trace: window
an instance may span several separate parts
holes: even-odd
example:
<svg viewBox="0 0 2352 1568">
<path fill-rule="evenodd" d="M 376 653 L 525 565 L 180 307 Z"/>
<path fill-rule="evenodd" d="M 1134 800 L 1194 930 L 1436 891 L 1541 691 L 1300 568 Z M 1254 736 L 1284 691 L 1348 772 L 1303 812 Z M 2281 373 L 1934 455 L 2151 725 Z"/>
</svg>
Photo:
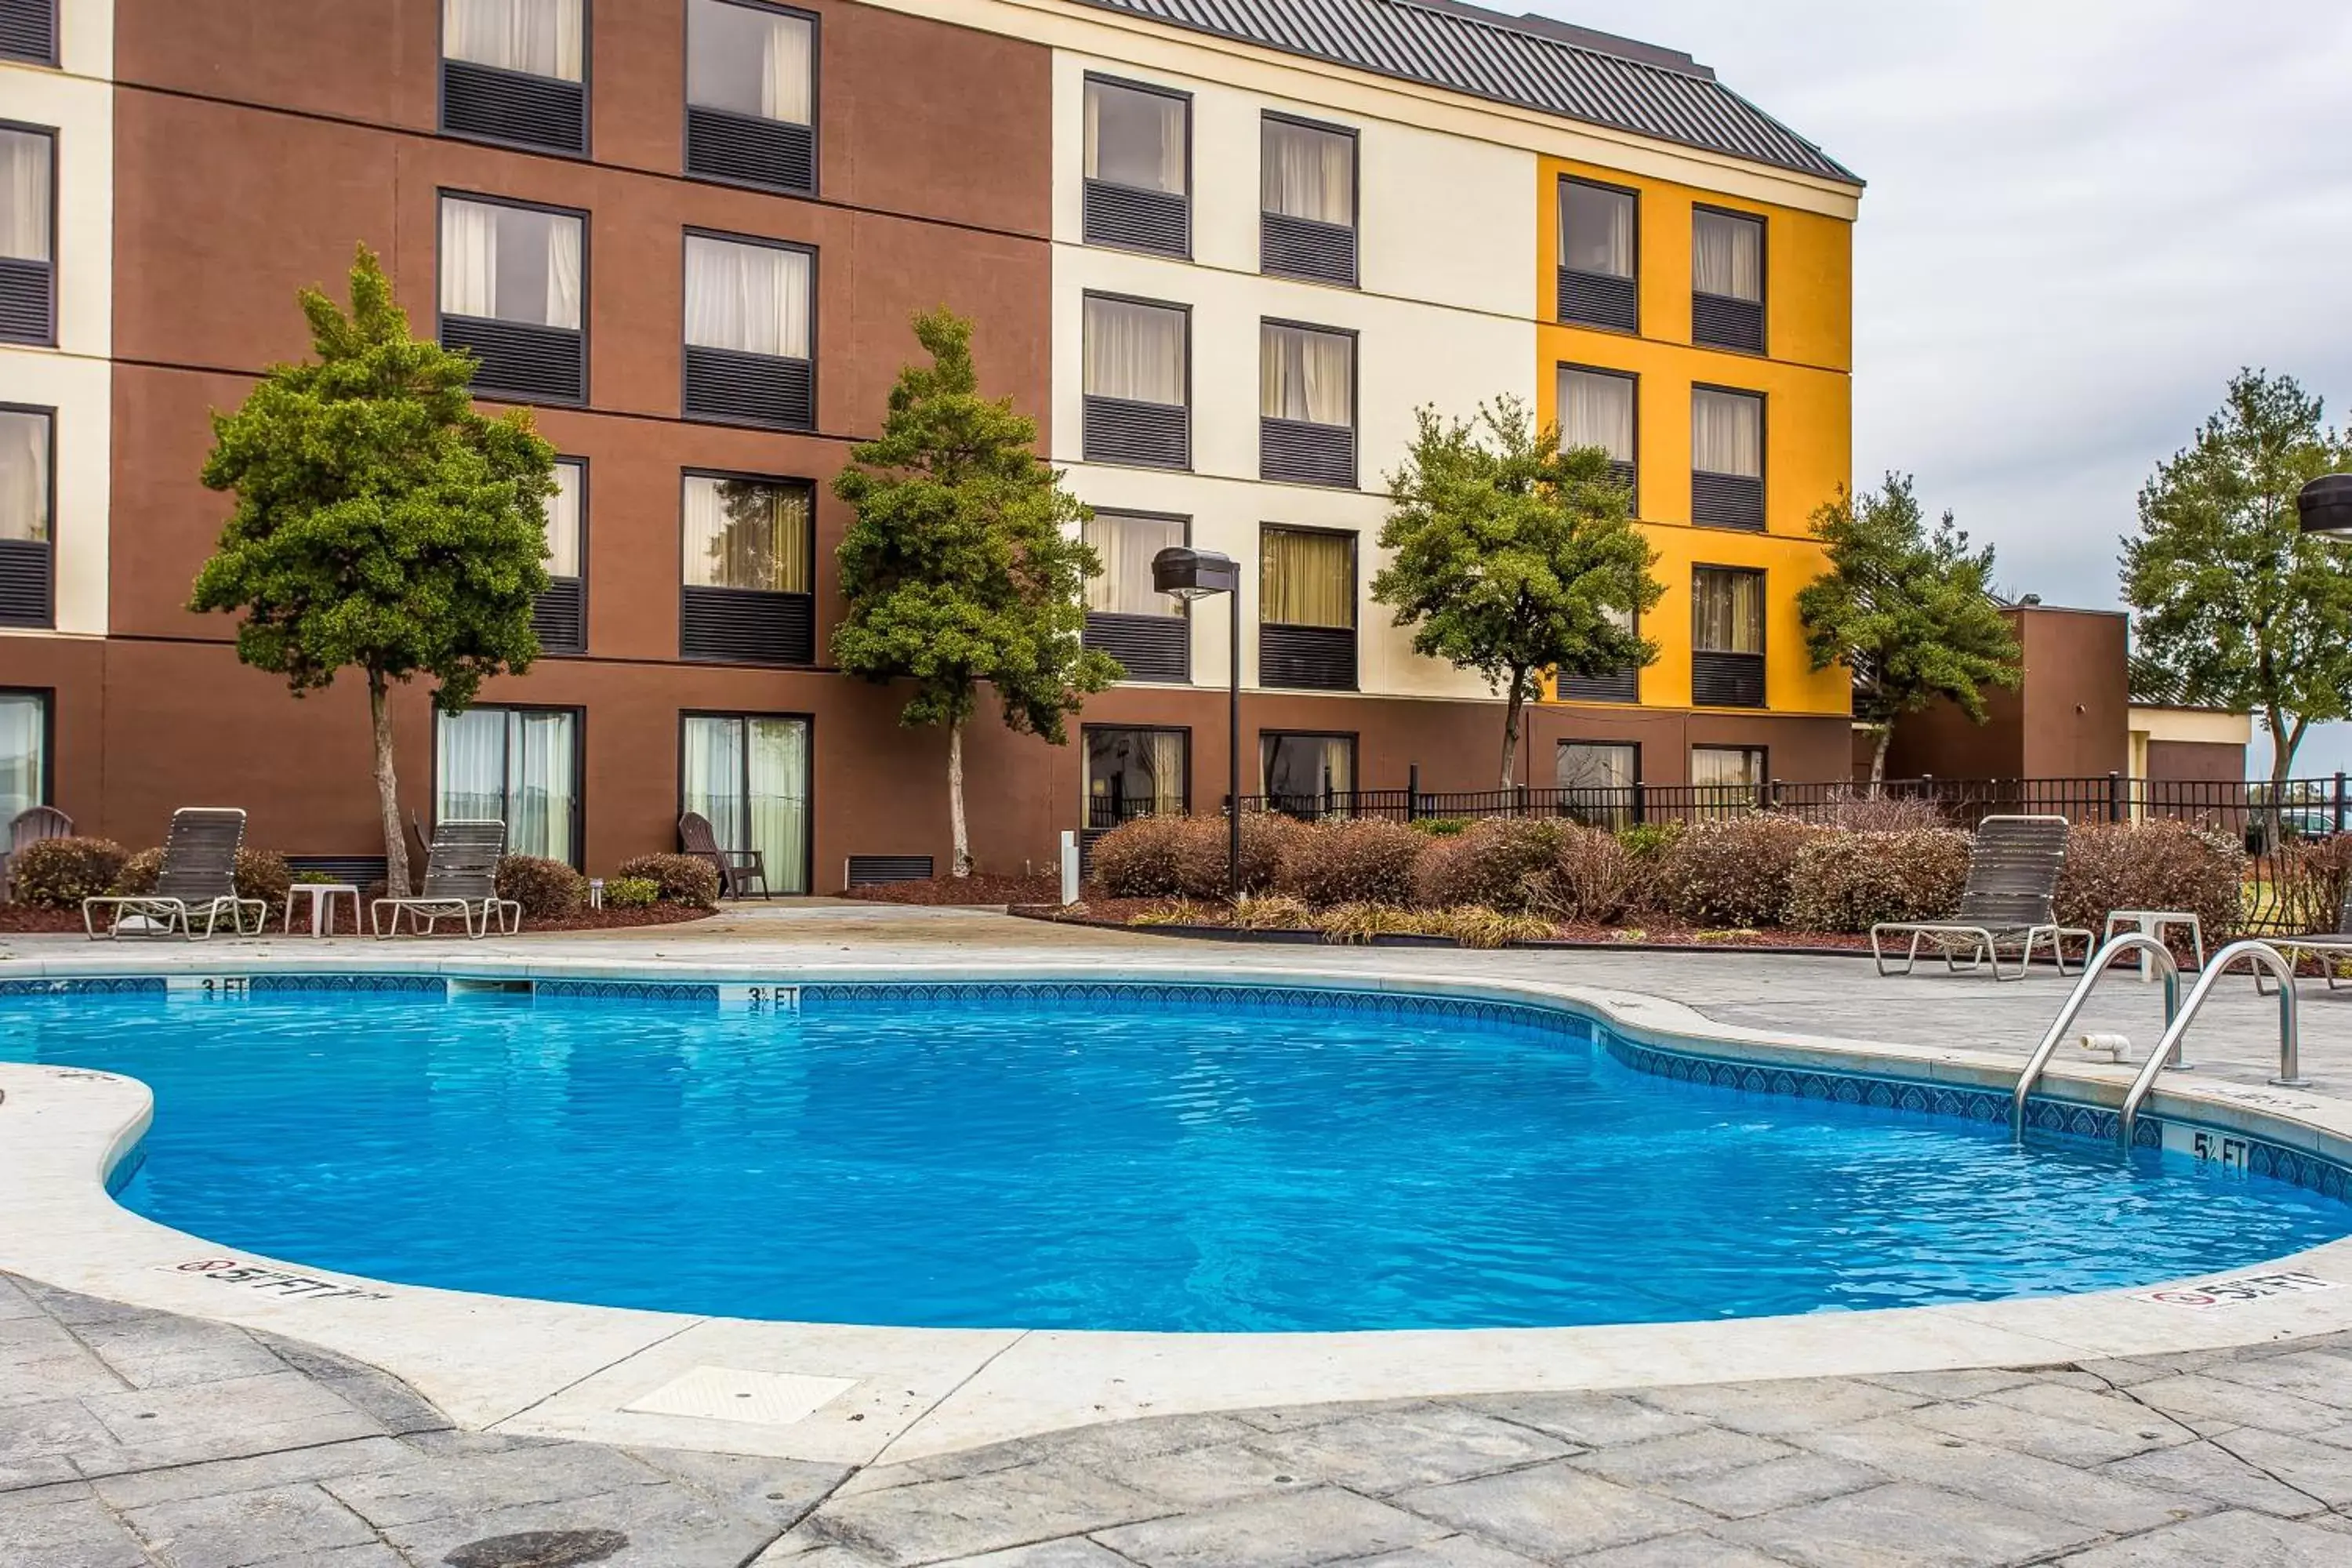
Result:
<svg viewBox="0 0 2352 1568">
<path fill-rule="evenodd" d="M 0 830 L 4 830 L 20 812 L 49 802 L 49 698 L 46 692 L 0 689 Z"/>
<path fill-rule="evenodd" d="M 553 470 L 558 491 L 544 502 L 550 587 L 540 595 L 534 607 L 533 628 L 544 651 L 556 654 L 585 652 L 584 583 L 586 490 L 586 464 L 578 458 L 559 458 Z"/>
<path fill-rule="evenodd" d="M 804 248 L 690 233 L 685 237 L 684 408 L 688 417 L 803 429 L 814 427 L 814 254 Z"/>
<path fill-rule="evenodd" d="M 1086 243 L 1181 256 L 1189 255 L 1189 95 L 1089 75 L 1084 85 L 1084 197 L 1083 237 Z"/>
<path fill-rule="evenodd" d="M 1261 268 L 1269 273 L 1352 286 L 1357 282 L 1357 137 L 1354 132 L 1266 113 L 1262 120 L 1261 186 Z"/>
<path fill-rule="evenodd" d="M 442 130 L 454 134 L 564 153 L 585 153 L 589 142 L 586 88 L 587 43 L 583 0 L 442 0 Z"/>
<path fill-rule="evenodd" d="M 1557 680 L 1557 697 L 1563 700 L 1631 703 L 1638 701 L 1640 667 L 1630 665 L 1622 668 L 1591 675 L 1561 674 Z M 1603 609 L 1603 616 L 1611 624 L 1630 634 L 1638 630 L 1637 618 L 1630 610 Z"/>
<path fill-rule="evenodd" d="M 1630 742 L 1563 742 L 1558 745 L 1555 763 L 1555 784 L 1560 795 L 1559 807 L 1561 815 L 1590 825 L 1616 829 L 1637 821 L 1635 787 L 1639 780 L 1639 746 Z"/>
<path fill-rule="evenodd" d="M 55 270 L 53 251 L 55 134 L 52 131 L 0 124 L 0 341 L 47 344 L 55 342 Z"/>
<path fill-rule="evenodd" d="M 1764 574 L 1759 571 L 1699 565 L 1693 572 L 1693 702 L 1704 706 L 1764 707 Z"/>
<path fill-rule="evenodd" d="M 1357 684 L 1355 534 L 1266 526 L 1261 535 L 1259 671 L 1263 686 L 1353 690 Z"/>
<path fill-rule="evenodd" d="M 1560 444 L 1563 448 L 1597 447 L 1610 458 L 1612 470 L 1628 491 L 1629 510 L 1636 507 L 1636 377 L 1628 374 L 1563 365 L 1559 372 L 1558 398 Z"/>
<path fill-rule="evenodd" d="M 1261 475 L 1262 479 L 1353 488 L 1356 480 L 1354 357 L 1357 341 L 1352 333 L 1268 321 L 1261 325 Z"/>
<path fill-rule="evenodd" d="M 1633 331 L 1638 329 L 1637 266 L 1637 195 L 1633 191 L 1564 177 L 1559 187 L 1559 255 L 1557 304 L 1559 320 Z"/>
<path fill-rule="evenodd" d="M 1185 543 L 1189 529 L 1185 518 L 1162 515 L 1097 510 L 1082 524 L 1082 537 L 1100 559 L 1105 570 L 1087 582 L 1085 646 L 1109 653 L 1122 663 L 1128 680 L 1184 682 L 1190 679 L 1190 627 L 1185 602 L 1154 591 L 1152 562 L 1160 551 Z"/>
<path fill-rule="evenodd" d="M 445 347 L 472 351 L 482 362 L 473 385 L 478 393 L 545 402 L 579 403 L 585 398 L 583 219 L 578 213 L 444 195 L 440 205 L 440 339 Z"/>
<path fill-rule="evenodd" d="M 1694 805 L 1701 816 L 1737 816 L 1760 807 L 1768 786 L 1767 752 L 1764 748 L 1714 746 L 1694 746 L 1690 752 L 1690 775 Z"/>
<path fill-rule="evenodd" d="M 1756 395 L 1703 386 L 1694 388 L 1692 402 L 1692 521 L 1698 524 L 1762 531 L 1766 522 L 1763 470 L 1763 399 Z"/>
<path fill-rule="evenodd" d="M 688 714 L 681 717 L 680 813 L 698 813 L 711 824 L 715 839 L 722 850 L 760 852 L 770 891 L 803 894 L 810 889 L 810 722 L 803 717 Z"/>
<path fill-rule="evenodd" d="M 507 824 L 507 853 L 548 858 L 577 866 L 580 860 L 580 717 L 578 710 L 478 706 L 459 713 L 437 715 L 435 807 L 436 821 L 496 819 Z"/>
<path fill-rule="evenodd" d="M 812 16 L 744 0 L 688 0 L 687 168 L 689 174 L 813 195 L 816 184 L 814 120 L 817 20 Z"/>
<path fill-rule="evenodd" d="M 681 658 L 749 663 L 806 664 L 814 662 L 814 491 L 805 482 L 690 472 L 683 479 L 682 531 Z"/>
<path fill-rule="evenodd" d="M 1353 735 L 1283 732 L 1261 732 L 1261 792 L 1267 808 L 1307 818 L 1350 814 L 1354 805 L 1356 739 Z"/>
<path fill-rule="evenodd" d="M 1086 829 L 1104 831 L 1142 816 L 1186 814 L 1189 799 L 1189 731 L 1179 729 L 1087 727 L 1083 730 Z"/>
<path fill-rule="evenodd" d="M 0 0 L 0 57 L 48 66 L 58 65 L 57 0 Z"/>
<path fill-rule="evenodd" d="M 1758 217 L 1697 206 L 1693 216 L 1693 342 L 1697 343 L 1761 353 L 1765 346 L 1763 292 L 1764 225 Z"/>
<path fill-rule="evenodd" d="M 1181 468 L 1190 466 L 1188 312 L 1181 307 L 1088 294 L 1083 306 L 1083 452 L 1087 460 Z"/>
<path fill-rule="evenodd" d="M 54 413 L 49 410 L 0 405 L 0 626 L 47 626 L 52 623 Z"/>
</svg>

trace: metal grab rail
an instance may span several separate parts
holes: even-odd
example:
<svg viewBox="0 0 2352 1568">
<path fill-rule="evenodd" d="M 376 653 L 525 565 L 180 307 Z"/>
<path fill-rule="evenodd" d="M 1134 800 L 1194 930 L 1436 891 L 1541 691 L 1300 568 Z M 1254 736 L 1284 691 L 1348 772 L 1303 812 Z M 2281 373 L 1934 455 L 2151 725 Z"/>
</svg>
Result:
<svg viewBox="0 0 2352 1568">
<path fill-rule="evenodd" d="M 2179 963 L 2167 945 L 2145 932 L 2128 932 L 2112 938 L 2086 960 L 2082 975 L 2021 1074 L 2012 1095 L 2012 1133 L 2022 1138 L 2029 1094 L 2067 1030 L 2114 959 L 2136 951 L 2154 960 L 2163 980 L 2165 1017 L 2168 1038 L 2179 1010 Z"/>
<path fill-rule="evenodd" d="M 2215 954 L 2130 1088 L 2118 1118 L 2120 1142 L 2127 1152 L 2132 1146 L 2133 1129 L 2139 1109 L 2150 1093 L 2169 1051 L 2176 1047 L 2206 999 L 2228 968 L 2242 958 L 2254 962 L 2257 974 L 2266 968 L 2280 983 L 2280 1072 L 2268 1082 L 2280 1087 L 2305 1087 L 2309 1081 L 2300 1074 L 2298 1024 L 2294 965 L 2267 942 L 2242 939 L 2226 946 Z"/>
</svg>

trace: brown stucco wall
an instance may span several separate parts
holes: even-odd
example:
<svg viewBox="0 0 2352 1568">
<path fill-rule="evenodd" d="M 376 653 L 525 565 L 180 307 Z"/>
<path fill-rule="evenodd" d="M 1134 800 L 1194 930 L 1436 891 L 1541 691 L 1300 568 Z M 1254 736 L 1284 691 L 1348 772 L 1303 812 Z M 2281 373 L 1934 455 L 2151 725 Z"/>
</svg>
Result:
<svg viewBox="0 0 2352 1568">
<path fill-rule="evenodd" d="M 2016 606 L 2004 613 L 2021 647 L 2022 679 L 2018 689 L 1992 689 L 1984 693 L 1988 722 L 1974 725 L 1957 705 L 1945 701 L 1896 724 L 1886 766 L 1889 777 L 2005 778 L 2099 777 L 2128 768 L 2126 620 L 2121 614 L 2042 606 Z M 1860 750 L 1859 771 L 1867 773 L 1867 751 Z"/>
<path fill-rule="evenodd" d="M 2221 742 L 2158 741 L 2152 740 L 2147 743 L 2147 777 L 2155 781 L 2191 783 L 2236 784 L 2246 779 L 2246 746 Z"/>
</svg>

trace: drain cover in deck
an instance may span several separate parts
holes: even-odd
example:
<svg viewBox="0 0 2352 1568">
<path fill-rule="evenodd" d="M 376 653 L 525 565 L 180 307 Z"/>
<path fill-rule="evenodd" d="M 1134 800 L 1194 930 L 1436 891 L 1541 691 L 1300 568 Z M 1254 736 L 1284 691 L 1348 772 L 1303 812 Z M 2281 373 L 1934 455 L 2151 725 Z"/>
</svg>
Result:
<svg viewBox="0 0 2352 1568">
<path fill-rule="evenodd" d="M 856 1380 L 698 1365 L 624 1407 L 631 1412 L 781 1426 L 797 1422 L 855 1385 Z"/>
</svg>

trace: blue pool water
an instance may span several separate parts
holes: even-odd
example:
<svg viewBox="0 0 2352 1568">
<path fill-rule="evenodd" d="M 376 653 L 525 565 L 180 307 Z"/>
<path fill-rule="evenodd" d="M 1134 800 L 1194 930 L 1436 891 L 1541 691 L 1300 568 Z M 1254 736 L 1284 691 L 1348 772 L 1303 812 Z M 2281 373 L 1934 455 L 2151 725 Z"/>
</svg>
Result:
<svg viewBox="0 0 2352 1568">
<path fill-rule="evenodd" d="M 1641 1073 L 1559 1028 L 1298 1008 L 1242 1017 L 1130 999 L 1043 1008 L 1017 1002 L 902 1001 L 775 1017 L 681 1005 L 475 996 L 260 994 L 244 1002 L 154 994 L 0 998 L 0 1058 L 106 1068 L 152 1084 L 158 1110 L 127 1205 L 220 1244 L 365 1276 L 488 1292 L 751 1317 L 933 1325 L 1222 1331 L 1549 1325 L 1700 1319 L 1979 1300 L 2150 1281 L 2273 1258 L 2352 1231 L 2352 1209 L 2292 1185 L 2068 1140 L 2013 1148 L 2002 1130 L 1947 1119 L 1694 1086 Z"/>
</svg>

